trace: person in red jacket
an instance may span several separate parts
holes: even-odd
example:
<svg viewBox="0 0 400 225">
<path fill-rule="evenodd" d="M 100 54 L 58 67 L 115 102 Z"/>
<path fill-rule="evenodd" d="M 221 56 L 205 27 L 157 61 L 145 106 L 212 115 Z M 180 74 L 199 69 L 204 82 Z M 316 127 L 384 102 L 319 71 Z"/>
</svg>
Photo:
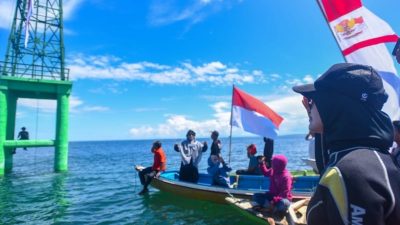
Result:
<svg viewBox="0 0 400 225">
<path fill-rule="evenodd" d="M 146 168 L 139 171 L 139 175 L 142 186 L 143 184 L 143 188 L 139 193 L 139 195 L 142 195 L 148 192 L 148 186 L 151 182 L 154 177 L 159 177 L 160 173 L 166 170 L 166 156 L 162 148 L 162 145 L 160 141 L 155 141 L 152 146 L 151 151 L 154 155 L 154 161 L 152 166 Z"/>
</svg>

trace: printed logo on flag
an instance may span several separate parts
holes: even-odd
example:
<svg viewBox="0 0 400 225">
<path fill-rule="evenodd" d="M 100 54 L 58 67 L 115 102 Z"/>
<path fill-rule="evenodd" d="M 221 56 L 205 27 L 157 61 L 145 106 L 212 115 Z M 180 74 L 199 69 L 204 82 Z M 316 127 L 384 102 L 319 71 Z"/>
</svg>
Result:
<svg viewBox="0 0 400 225">
<path fill-rule="evenodd" d="M 334 25 L 334 28 L 340 39 L 349 39 L 361 34 L 366 27 L 362 16 L 359 17 L 355 18 L 345 19 L 339 22 L 338 24 Z"/>
</svg>

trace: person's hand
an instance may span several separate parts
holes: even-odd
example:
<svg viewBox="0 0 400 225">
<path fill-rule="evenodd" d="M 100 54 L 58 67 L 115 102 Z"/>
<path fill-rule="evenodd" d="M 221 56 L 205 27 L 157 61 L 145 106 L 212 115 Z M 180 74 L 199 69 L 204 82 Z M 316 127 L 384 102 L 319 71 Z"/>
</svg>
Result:
<svg viewBox="0 0 400 225">
<path fill-rule="evenodd" d="M 178 144 L 175 144 L 174 146 L 174 150 L 178 152 L 179 150 Z"/>
<path fill-rule="evenodd" d="M 208 146 L 207 142 L 205 140 L 203 143 L 203 147 L 204 145 L 206 149 Z"/>
<path fill-rule="evenodd" d="M 220 155 L 219 160 L 222 164 L 225 164 L 225 161 L 224 160 Z"/>
<path fill-rule="evenodd" d="M 263 141 L 266 143 L 268 141 L 267 137 L 263 137 Z"/>
</svg>

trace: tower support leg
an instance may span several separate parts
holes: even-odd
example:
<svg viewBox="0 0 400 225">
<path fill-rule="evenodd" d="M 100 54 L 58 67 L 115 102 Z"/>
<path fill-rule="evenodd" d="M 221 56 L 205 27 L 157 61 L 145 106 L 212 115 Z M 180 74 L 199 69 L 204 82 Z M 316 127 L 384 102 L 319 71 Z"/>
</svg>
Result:
<svg viewBox="0 0 400 225">
<path fill-rule="evenodd" d="M 54 170 L 57 172 L 63 172 L 68 170 L 68 136 L 69 102 L 69 95 L 65 94 L 59 94 L 57 101 L 57 110 L 56 133 L 56 142 L 55 151 Z"/>
<path fill-rule="evenodd" d="M 14 94 L 13 94 L 9 92 L 7 98 L 8 102 L 7 127 L 6 140 L 14 140 L 15 124 L 16 119 L 17 99 Z M 14 148 L 8 148 L 4 150 L 5 160 L 5 173 L 10 172 L 12 171 L 13 163 L 13 152 Z"/>
<path fill-rule="evenodd" d="M 4 175 L 5 171 L 5 154 L 6 148 L 5 150 L 4 144 L 6 139 L 7 125 L 7 90 L 1 89 L 0 90 L 0 176 Z"/>
</svg>

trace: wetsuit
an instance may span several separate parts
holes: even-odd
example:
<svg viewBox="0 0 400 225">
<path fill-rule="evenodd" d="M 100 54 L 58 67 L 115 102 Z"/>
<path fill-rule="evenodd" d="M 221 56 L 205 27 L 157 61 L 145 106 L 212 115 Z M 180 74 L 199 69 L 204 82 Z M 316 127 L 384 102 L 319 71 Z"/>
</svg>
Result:
<svg viewBox="0 0 400 225">
<path fill-rule="evenodd" d="M 377 107 L 366 105 L 339 94 L 320 92 L 314 99 L 324 126 L 324 138 L 329 159 L 327 166 L 307 209 L 307 225 L 400 225 L 400 171 L 388 151 L 393 141 L 393 128 L 389 117 Z"/>
<path fill-rule="evenodd" d="M 329 165 L 321 179 L 317 189 L 309 205 L 307 215 L 307 224 L 312 225 L 322 224 L 331 225 L 360 224 L 367 225 L 399 225 L 400 217 L 400 204 L 396 201 L 400 200 L 400 172 L 393 162 L 389 153 L 362 147 L 356 147 L 339 151 L 331 154 Z"/>
</svg>

